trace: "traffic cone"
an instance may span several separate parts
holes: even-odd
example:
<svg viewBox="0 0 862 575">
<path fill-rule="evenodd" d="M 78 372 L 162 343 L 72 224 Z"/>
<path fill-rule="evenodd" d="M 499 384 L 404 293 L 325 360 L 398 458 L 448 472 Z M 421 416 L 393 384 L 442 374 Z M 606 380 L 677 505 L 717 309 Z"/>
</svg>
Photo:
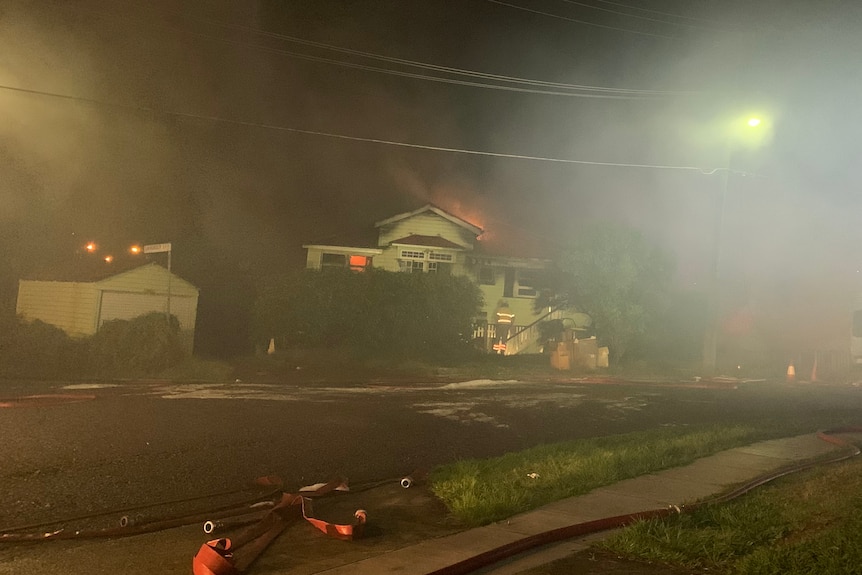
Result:
<svg viewBox="0 0 862 575">
<path fill-rule="evenodd" d="M 267 351 L 268 356 L 269 355 L 273 355 L 274 354 L 276 350 L 275 346 L 275 342 L 274 338 L 271 338 L 269 344 Z"/>
<path fill-rule="evenodd" d="M 795 381 L 796 374 L 795 370 L 795 366 L 791 363 L 790 363 L 787 369 L 786 376 L 786 382 L 791 383 Z"/>
<path fill-rule="evenodd" d="M 811 375 L 810 380 L 813 383 L 817 382 L 817 356 L 815 353 L 815 356 Z"/>
</svg>

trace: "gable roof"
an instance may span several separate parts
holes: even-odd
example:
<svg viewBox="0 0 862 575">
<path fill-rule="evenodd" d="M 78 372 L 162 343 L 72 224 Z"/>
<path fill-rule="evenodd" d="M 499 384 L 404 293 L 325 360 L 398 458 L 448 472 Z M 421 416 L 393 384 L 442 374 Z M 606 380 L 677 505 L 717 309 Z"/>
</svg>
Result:
<svg viewBox="0 0 862 575">
<path fill-rule="evenodd" d="M 158 267 L 167 275 L 167 269 L 158 263 L 149 261 L 139 261 L 113 262 L 109 264 L 101 260 L 90 260 L 88 261 L 75 261 L 64 267 L 39 270 L 24 276 L 22 280 L 44 281 L 78 283 L 97 283 L 149 267 Z M 199 291 L 197 287 L 172 272 L 170 272 L 175 281 L 184 282 L 194 289 Z"/>
<path fill-rule="evenodd" d="M 399 214 L 375 223 L 377 228 L 409 218 L 427 212 L 431 212 L 469 231 L 478 236 L 482 233 L 483 229 L 445 211 L 438 207 L 431 204 L 428 204 L 416 210 Z"/>
<path fill-rule="evenodd" d="M 414 246 L 431 247 L 451 249 L 464 250 L 465 247 L 439 236 L 432 236 L 413 234 L 403 238 L 392 240 L 389 245 L 395 244 L 402 245 Z"/>
<path fill-rule="evenodd" d="M 123 260 L 107 263 L 100 258 L 85 258 L 71 259 L 58 266 L 40 268 L 25 274 L 21 279 L 26 280 L 86 283 L 93 283 L 145 266 L 154 264 L 152 262 L 133 260 Z"/>
</svg>

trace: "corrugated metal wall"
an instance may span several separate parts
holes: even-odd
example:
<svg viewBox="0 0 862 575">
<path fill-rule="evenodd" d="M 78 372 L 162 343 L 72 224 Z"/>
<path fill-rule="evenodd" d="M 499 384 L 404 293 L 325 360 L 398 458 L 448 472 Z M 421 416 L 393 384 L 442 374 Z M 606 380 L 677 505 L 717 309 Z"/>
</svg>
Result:
<svg viewBox="0 0 862 575">
<path fill-rule="evenodd" d="M 20 280 L 16 312 L 27 320 L 40 320 L 64 330 L 68 334 L 75 337 L 93 335 L 104 321 L 112 319 L 130 319 L 154 311 L 163 313 L 166 309 L 169 275 L 166 269 L 156 264 L 149 264 L 94 283 Z M 184 340 L 190 352 L 193 343 L 198 299 L 198 288 L 173 274 L 170 281 L 171 303 L 171 313 L 178 318 Z"/>
<path fill-rule="evenodd" d="M 129 320 L 151 312 L 165 312 L 167 307 L 167 297 L 163 295 L 142 294 L 138 293 L 103 291 L 102 296 L 98 324 L 115 319 Z M 172 294 L 170 304 L 170 313 L 178 318 L 181 330 L 194 330 L 196 317 L 197 297 L 177 296 Z"/>
<path fill-rule="evenodd" d="M 149 264 L 105 279 L 96 283 L 99 290 L 108 291 L 162 294 L 167 294 L 168 280 L 168 270 L 156 264 Z M 197 297 L 199 291 L 192 284 L 174 275 L 171 280 L 171 295 Z"/>
<path fill-rule="evenodd" d="M 19 283 L 19 289 L 16 307 L 16 313 L 30 321 L 37 320 L 59 327 L 72 337 L 92 335 L 97 330 L 98 291 L 93 283 L 62 282 L 22 280 Z"/>
</svg>

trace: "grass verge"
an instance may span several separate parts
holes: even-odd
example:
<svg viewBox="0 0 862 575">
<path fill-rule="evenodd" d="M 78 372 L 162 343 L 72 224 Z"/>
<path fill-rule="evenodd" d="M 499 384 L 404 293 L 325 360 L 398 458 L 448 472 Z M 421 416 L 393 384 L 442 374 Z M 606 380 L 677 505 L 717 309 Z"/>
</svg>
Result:
<svg viewBox="0 0 862 575">
<path fill-rule="evenodd" d="M 484 525 L 565 498 L 584 494 L 595 488 L 660 470 L 687 464 L 699 458 L 724 450 L 765 439 L 791 435 L 812 429 L 789 424 L 756 426 L 740 425 L 697 428 L 663 428 L 648 431 L 545 445 L 487 460 L 466 460 L 443 466 L 435 470 L 431 478 L 432 489 L 458 520 L 469 526 Z"/>
<path fill-rule="evenodd" d="M 849 462 L 815 469 L 782 479 L 727 504 L 707 506 L 689 514 L 635 524 L 600 544 L 605 549 L 628 557 L 712 572 L 757 575 L 780 573 L 792 575 L 812 574 L 835 575 L 862 572 L 862 462 L 858 458 Z"/>
</svg>

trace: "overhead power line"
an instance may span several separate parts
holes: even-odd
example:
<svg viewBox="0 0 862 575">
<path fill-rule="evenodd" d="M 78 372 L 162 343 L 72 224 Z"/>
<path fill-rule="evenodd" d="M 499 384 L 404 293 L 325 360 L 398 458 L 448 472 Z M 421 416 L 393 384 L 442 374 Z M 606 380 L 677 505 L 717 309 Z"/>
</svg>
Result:
<svg viewBox="0 0 862 575">
<path fill-rule="evenodd" d="M 119 103 L 68 94 L 4 85 L 0 85 L 0 89 L 19 93 L 59 99 L 91 105 L 179 118 L 199 120 L 230 125 L 323 137 L 347 141 L 360 142 L 406 148 L 448 153 L 564 164 L 572 164 L 605 167 L 635 168 L 674 171 L 691 171 L 703 174 L 712 174 L 726 169 L 722 168 L 706 169 L 696 166 L 633 163 L 584 160 L 508 153 L 421 144 L 374 138 L 363 137 L 284 126 L 215 116 L 157 109 L 153 107 Z"/>
<path fill-rule="evenodd" d="M 209 19 L 189 16 L 174 11 L 158 10 L 159 12 L 214 26 L 335 52 L 404 66 L 445 73 L 456 76 L 503 82 L 498 84 L 423 74 L 373 66 L 301 53 L 281 48 L 221 37 L 185 29 L 179 30 L 184 33 L 219 42 L 249 47 L 266 52 L 275 53 L 294 58 L 409 78 L 481 88 L 555 96 L 615 99 L 646 99 L 667 96 L 686 96 L 697 95 L 695 91 L 648 90 L 553 82 L 483 72 L 439 65 L 352 49 L 245 26 L 226 23 Z"/>
<path fill-rule="evenodd" d="M 610 0 L 592 0 L 604 4 L 611 5 L 633 10 L 660 15 L 700 22 L 716 24 L 720 24 L 719 21 L 703 18 L 684 15 L 664 11 L 654 10 Z"/>
<path fill-rule="evenodd" d="M 434 76 L 355 63 L 301 53 L 274 47 L 223 38 L 197 32 L 185 31 L 188 34 L 228 44 L 251 47 L 261 51 L 287 56 L 293 58 L 383 74 L 448 84 L 495 90 L 543 95 L 595 99 L 634 100 L 655 99 L 665 95 L 659 94 L 582 92 L 533 88 L 480 82 L 440 76 Z"/>
<path fill-rule="evenodd" d="M 418 61 L 389 56 L 337 46 L 246 26 L 228 24 L 207 19 L 193 18 L 195 20 L 222 27 L 239 30 L 263 36 L 337 52 L 409 66 L 467 76 L 504 81 L 522 84 L 579 90 L 631 94 L 668 95 L 691 95 L 697 92 L 689 91 L 650 90 L 552 82 L 483 72 L 439 65 Z"/>
<path fill-rule="evenodd" d="M 678 39 L 679 37 L 630 29 L 602 24 L 555 14 L 548 12 L 533 9 L 513 4 L 499 0 L 486 0 L 486 1 L 511 8 L 575 23 L 591 26 L 599 28 L 658 38 L 669 39 Z"/>
<path fill-rule="evenodd" d="M 594 10 L 620 15 L 631 18 L 664 24 L 693 28 L 705 28 L 701 25 L 678 22 L 661 18 L 657 18 L 629 13 L 614 9 L 594 5 L 574 0 L 559 0 L 568 4 L 579 6 Z"/>
</svg>

